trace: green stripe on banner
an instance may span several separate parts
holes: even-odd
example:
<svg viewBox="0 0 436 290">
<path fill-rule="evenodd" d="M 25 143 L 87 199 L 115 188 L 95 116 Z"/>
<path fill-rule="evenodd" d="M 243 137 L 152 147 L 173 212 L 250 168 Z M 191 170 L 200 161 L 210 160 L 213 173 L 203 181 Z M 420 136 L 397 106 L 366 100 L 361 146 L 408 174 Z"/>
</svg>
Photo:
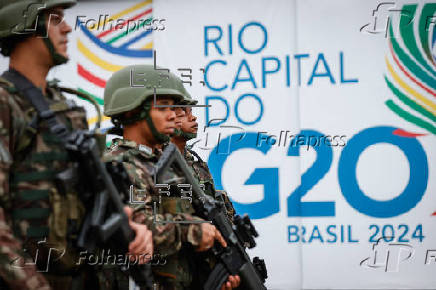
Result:
<svg viewBox="0 0 436 290">
<path fill-rule="evenodd" d="M 419 22 L 418 30 L 421 42 L 424 50 L 429 60 L 433 60 L 433 59 L 428 40 L 428 35 L 430 30 L 429 27 L 431 22 L 430 20 L 432 15 L 435 13 L 436 9 L 436 3 L 427 3 L 422 10 L 421 15 Z"/>
<path fill-rule="evenodd" d="M 388 79 L 385 75 L 385 80 L 388 86 L 397 97 L 405 104 L 414 110 L 429 118 L 435 122 L 436 122 L 436 118 L 433 114 L 417 103 L 409 98 L 404 94 L 388 80 Z"/>
<path fill-rule="evenodd" d="M 100 105 L 104 105 L 104 103 L 103 99 L 100 98 L 92 94 L 81 88 L 78 88 L 78 92 L 79 91 L 86 94 L 90 96 Z M 89 102 L 90 101 L 82 97 L 78 96 L 80 98 Z"/>
<path fill-rule="evenodd" d="M 134 31 L 139 30 L 139 28 L 141 28 L 145 25 L 150 24 L 148 23 L 152 21 L 152 17 L 148 18 L 140 25 L 140 26 L 129 29 L 129 30 L 122 33 L 110 39 L 105 43 L 110 44 L 111 44 L 121 38 L 126 36 L 130 33 Z"/>
<path fill-rule="evenodd" d="M 422 120 L 419 118 L 407 112 L 402 109 L 391 100 L 387 100 L 385 103 L 389 108 L 399 116 L 407 121 L 412 123 L 420 127 L 425 129 L 430 132 L 434 134 L 436 134 L 436 127 L 435 127 L 427 122 Z"/>
<path fill-rule="evenodd" d="M 410 15 L 401 14 L 400 29 L 401 35 L 404 39 L 404 43 L 410 52 L 421 65 L 423 66 L 435 76 L 436 76 L 436 71 L 431 67 L 428 64 L 423 57 L 417 46 L 415 36 L 413 29 L 414 27 L 413 23 L 414 23 L 412 19 L 409 19 Z M 417 4 L 407 5 L 403 6 L 403 11 L 411 12 L 416 18 L 416 10 Z"/>
<path fill-rule="evenodd" d="M 400 47 L 398 43 L 394 37 L 393 32 L 392 23 L 389 28 L 392 46 L 395 52 L 398 56 L 399 58 L 412 73 L 432 88 L 436 90 L 436 80 L 429 75 L 416 64 Z"/>
</svg>

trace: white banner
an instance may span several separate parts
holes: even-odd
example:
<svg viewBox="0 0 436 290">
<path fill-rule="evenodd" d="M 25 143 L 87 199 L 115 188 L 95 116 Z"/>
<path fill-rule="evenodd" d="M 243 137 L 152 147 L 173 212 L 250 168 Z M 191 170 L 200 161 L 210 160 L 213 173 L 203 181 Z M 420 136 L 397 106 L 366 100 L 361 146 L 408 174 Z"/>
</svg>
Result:
<svg viewBox="0 0 436 290">
<path fill-rule="evenodd" d="M 158 1 L 154 4 L 155 14 L 167 19 L 165 32 L 154 35 L 158 63 L 174 71 L 179 68 L 204 69 L 205 87 L 197 83 L 193 73 L 193 85 L 187 88 L 204 104 L 213 106 L 207 109 L 196 109 L 202 124 L 206 126 L 212 119 L 223 119 L 205 129 L 195 147 L 202 156 L 207 157 L 217 186 L 228 191 L 239 213 L 250 213 L 260 234 L 257 247 L 252 252 L 265 258 L 269 272 L 268 286 L 273 289 L 357 289 L 434 288 L 436 281 L 432 273 L 436 267 L 434 259 L 435 193 L 435 128 L 436 80 L 434 55 L 428 53 L 434 46 L 434 36 L 430 20 L 435 11 L 432 4 L 418 3 L 384 3 L 373 1 L 190 1 L 189 5 L 175 1 Z"/>
</svg>

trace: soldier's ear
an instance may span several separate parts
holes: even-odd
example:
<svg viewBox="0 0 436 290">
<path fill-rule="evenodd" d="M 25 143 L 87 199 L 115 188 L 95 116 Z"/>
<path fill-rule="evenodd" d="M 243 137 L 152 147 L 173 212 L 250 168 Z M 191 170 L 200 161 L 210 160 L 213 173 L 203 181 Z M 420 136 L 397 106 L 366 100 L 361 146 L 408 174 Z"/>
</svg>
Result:
<svg viewBox="0 0 436 290">
<path fill-rule="evenodd" d="M 141 109 L 142 108 L 136 108 L 132 110 L 123 114 L 122 116 L 127 119 L 131 118 L 136 115 L 140 113 Z"/>
</svg>

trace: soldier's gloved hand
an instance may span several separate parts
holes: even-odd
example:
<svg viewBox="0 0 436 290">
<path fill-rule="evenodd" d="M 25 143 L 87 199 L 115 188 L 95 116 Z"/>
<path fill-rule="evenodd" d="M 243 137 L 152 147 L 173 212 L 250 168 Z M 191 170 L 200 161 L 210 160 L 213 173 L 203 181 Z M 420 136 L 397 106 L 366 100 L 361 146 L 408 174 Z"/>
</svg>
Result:
<svg viewBox="0 0 436 290">
<path fill-rule="evenodd" d="M 222 247 L 227 247 L 227 244 L 221 234 L 215 226 L 209 223 L 201 223 L 202 237 L 202 239 L 200 243 L 196 249 L 196 251 L 205 251 L 211 248 L 216 240 L 221 243 Z"/>
<path fill-rule="evenodd" d="M 153 249 L 152 232 L 148 229 L 146 225 L 140 224 L 132 221 L 132 214 L 134 210 L 127 206 L 123 208 L 129 218 L 129 224 L 132 229 L 135 233 L 135 238 L 129 245 L 129 250 L 128 254 L 132 255 L 131 259 L 135 259 L 140 264 L 144 264 L 148 262 L 152 259 L 153 255 Z"/>
<path fill-rule="evenodd" d="M 222 285 L 221 290 L 230 290 L 234 288 L 237 288 L 240 284 L 240 279 L 239 275 L 235 275 L 233 276 L 229 276 L 229 278 L 227 282 Z"/>
</svg>

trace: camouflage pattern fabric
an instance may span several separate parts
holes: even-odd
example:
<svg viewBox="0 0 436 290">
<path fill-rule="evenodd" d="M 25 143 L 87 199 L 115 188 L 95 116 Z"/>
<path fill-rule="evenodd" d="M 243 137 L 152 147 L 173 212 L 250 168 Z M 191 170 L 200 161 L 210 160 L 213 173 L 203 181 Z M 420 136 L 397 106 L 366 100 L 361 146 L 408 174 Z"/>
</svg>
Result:
<svg viewBox="0 0 436 290">
<path fill-rule="evenodd" d="M 149 147 L 124 139 L 114 139 L 104 156 L 104 161 L 109 162 L 113 161 L 122 162 L 128 173 L 132 183 L 131 190 L 133 202 L 129 205 L 134 209 L 134 221 L 145 224 L 152 230 L 154 247 L 154 254 L 165 258 L 165 262 L 158 265 L 152 263 L 152 267 L 157 289 L 192 289 L 191 284 L 193 273 L 191 259 L 194 255 L 194 247 L 199 245 L 202 235 L 200 224 L 188 223 L 165 223 L 161 221 L 202 221 L 202 219 L 192 215 L 194 211 L 188 199 L 181 199 L 178 192 L 174 191 L 178 184 L 185 183 L 181 175 L 171 169 L 166 172 L 164 179 L 169 181 L 170 190 L 165 189 L 164 193 L 156 187 L 150 173 L 160 156 L 161 150 L 152 151 Z"/>
<path fill-rule="evenodd" d="M 200 184 L 204 184 L 204 189 L 205 193 L 214 198 L 220 201 L 224 202 L 227 211 L 227 215 L 230 221 L 233 221 L 233 217 L 235 214 L 235 210 L 230 200 L 226 191 L 222 190 L 216 190 L 214 184 L 213 178 L 208 167 L 207 163 L 200 159 L 196 158 L 192 152 L 189 148 L 185 148 L 184 153 L 185 158 L 188 164 L 192 168 L 196 175 L 199 180 Z"/>
<path fill-rule="evenodd" d="M 48 280 L 53 289 L 68 289 L 70 285 L 57 282 L 62 281 L 71 282 L 73 273 L 77 275 L 79 270 L 76 263 L 79 252 L 73 245 L 84 215 L 84 208 L 72 186 L 61 186 L 56 179 L 56 174 L 69 168 L 72 163 L 57 137 L 50 133 L 46 121 L 36 119 L 37 114 L 35 108 L 22 96 L 18 94 L 12 84 L 0 77 L 0 285 L 12 289 L 49 289 Z M 70 129 L 87 129 L 86 115 L 84 109 L 67 100 L 57 89 L 47 87 L 46 98 L 59 121 L 64 123 Z M 35 257 L 38 251 L 38 258 L 34 265 L 31 257 Z"/>
</svg>

